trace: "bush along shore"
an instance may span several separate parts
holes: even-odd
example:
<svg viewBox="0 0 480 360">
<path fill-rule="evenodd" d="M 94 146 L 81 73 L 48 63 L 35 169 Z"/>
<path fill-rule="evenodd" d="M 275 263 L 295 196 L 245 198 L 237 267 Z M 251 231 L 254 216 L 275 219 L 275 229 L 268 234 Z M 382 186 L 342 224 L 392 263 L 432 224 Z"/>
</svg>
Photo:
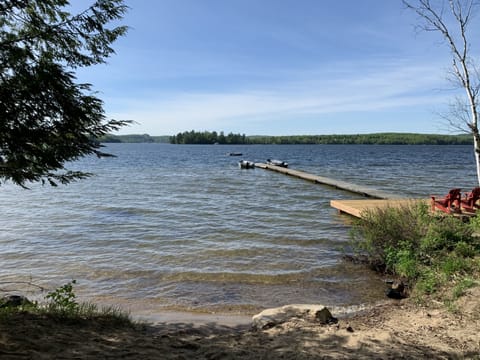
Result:
<svg viewBox="0 0 480 360">
<path fill-rule="evenodd" d="M 480 263 L 480 215 L 469 218 L 462 218 L 440 214 L 431 214 L 429 207 L 424 202 L 418 204 L 396 208 L 375 209 L 364 212 L 352 231 L 352 248 L 354 253 L 353 260 L 364 262 L 376 270 L 398 279 L 396 283 L 398 287 L 393 289 L 392 297 L 410 296 L 420 303 L 432 300 L 442 302 L 453 311 L 455 302 L 467 289 L 479 285 Z"/>
</svg>

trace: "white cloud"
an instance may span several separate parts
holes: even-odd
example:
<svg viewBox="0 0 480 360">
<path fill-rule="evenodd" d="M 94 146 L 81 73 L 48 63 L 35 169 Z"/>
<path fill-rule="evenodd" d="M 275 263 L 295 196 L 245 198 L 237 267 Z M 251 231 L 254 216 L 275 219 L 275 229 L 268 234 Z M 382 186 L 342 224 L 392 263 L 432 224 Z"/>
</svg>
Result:
<svg viewBox="0 0 480 360">
<path fill-rule="evenodd" d="M 153 93 L 145 98 L 105 99 L 110 105 L 110 116 L 121 119 L 133 119 L 140 124 L 123 130 L 124 133 L 139 132 L 147 132 L 153 134 L 169 134 L 187 130 L 224 130 L 226 124 L 235 123 L 237 128 L 246 127 L 242 132 L 249 133 L 248 124 L 253 118 L 257 122 L 278 117 L 294 119 L 306 114 L 320 116 L 325 115 L 358 112 L 397 111 L 405 107 L 428 106 L 445 103 L 449 94 L 438 89 L 447 87 L 439 64 L 420 64 L 413 61 L 389 61 L 376 59 L 370 63 L 354 63 L 332 64 L 321 69 L 279 75 L 283 79 L 274 86 L 269 84 L 256 84 L 254 89 L 242 89 L 226 92 L 199 92 Z"/>
</svg>

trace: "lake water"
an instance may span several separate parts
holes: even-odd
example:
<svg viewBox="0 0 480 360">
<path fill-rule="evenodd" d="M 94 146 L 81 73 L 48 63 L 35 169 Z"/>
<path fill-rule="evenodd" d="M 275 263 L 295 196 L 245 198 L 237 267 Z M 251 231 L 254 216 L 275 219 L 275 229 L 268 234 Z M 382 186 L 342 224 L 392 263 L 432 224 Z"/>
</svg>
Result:
<svg viewBox="0 0 480 360">
<path fill-rule="evenodd" d="M 227 152 L 243 152 L 243 159 L 263 162 L 268 158 L 285 160 L 293 168 L 410 197 L 427 197 L 432 193 L 443 195 L 452 187 L 462 187 L 466 192 L 476 185 L 473 151 L 471 146 L 446 146 L 298 145 L 220 146 L 149 144 L 111 144 L 105 149 L 118 157 L 101 159 L 90 157 L 71 164 L 70 168 L 94 172 L 95 176 L 69 185 L 53 188 L 36 184 L 29 191 L 7 184 L 0 188 L 0 287 L 4 290 L 20 289 L 22 284 L 6 284 L 10 281 L 33 282 L 50 290 L 73 279 L 78 281 L 76 290 L 82 299 L 125 306 L 131 309 L 216 311 L 249 314 L 262 308 L 294 303 L 318 303 L 341 306 L 371 303 L 384 298 L 383 278 L 360 267 L 342 261 L 342 248 L 348 245 L 351 218 L 339 214 L 329 206 L 330 199 L 361 198 L 350 193 L 261 169 L 240 170 L 237 163 L 240 158 L 227 156 Z"/>
</svg>

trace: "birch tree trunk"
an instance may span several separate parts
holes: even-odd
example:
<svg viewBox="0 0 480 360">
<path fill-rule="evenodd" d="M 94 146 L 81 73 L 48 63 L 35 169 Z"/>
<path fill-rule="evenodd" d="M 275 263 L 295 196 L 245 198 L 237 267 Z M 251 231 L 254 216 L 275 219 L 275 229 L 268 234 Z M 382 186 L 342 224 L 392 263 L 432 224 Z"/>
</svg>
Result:
<svg viewBox="0 0 480 360">
<path fill-rule="evenodd" d="M 431 4 L 430 0 L 402 0 L 403 4 L 418 15 L 422 22 L 419 26 L 422 30 L 429 32 L 439 32 L 449 48 L 452 56 L 452 68 L 453 82 L 460 88 L 464 88 L 466 95 L 466 106 L 453 113 L 454 118 L 448 119 L 450 123 L 472 135 L 474 142 L 474 152 L 478 185 L 480 185 L 480 136 L 478 126 L 478 98 L 480 87 L 479 69 L 470 55 L 472 53 L 471 46 L 468 40 L 467 31 L 474 12 L 480 7 L 480 3 L 475 0 L 434 0 Z M 463 116 L 465 110 L 470 113 L 467 119 Z"/>
<path fill-rule="evenodd" d="M 476 163 L 477 177 L 477 181 L 479 184 L 480 186 L 480 153 L 479 142 L 477 138 L 474 138 L 475 156 Z"/>
</svg>

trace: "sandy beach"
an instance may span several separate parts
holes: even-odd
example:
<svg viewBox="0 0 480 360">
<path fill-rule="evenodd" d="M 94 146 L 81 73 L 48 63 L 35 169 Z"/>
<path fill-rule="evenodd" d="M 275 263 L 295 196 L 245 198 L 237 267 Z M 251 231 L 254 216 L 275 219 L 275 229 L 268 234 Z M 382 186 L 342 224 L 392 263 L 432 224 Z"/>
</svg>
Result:
<svg viewBox="0 0 480 360">
<path fill-rule="evenodd" d="M 392 301 L 353 315 L 339 318 L 338 323 L 325 325 L 299 318 L 293 318 L 286 322 L 263 330 L 254 330 L 246 317 L 232 317 L 217 315 L 192 315 L 176 313 L 167 313 L 162 317 L 152 318 L 155 322 L 128 327 L 94 321 L 72 323 L 26 314 L 19 314 L 11 319 L 0 321 L 0 359 L 258 359 L 399 359 L 429 358 L 433 359 L 480 358 L 480 287 L 471 290 L 456 302 L 457 312 L 448 311 L 443 305 L 433 302 L 429 306 L 419 307 L 410 300 Z"/>
</svg>

